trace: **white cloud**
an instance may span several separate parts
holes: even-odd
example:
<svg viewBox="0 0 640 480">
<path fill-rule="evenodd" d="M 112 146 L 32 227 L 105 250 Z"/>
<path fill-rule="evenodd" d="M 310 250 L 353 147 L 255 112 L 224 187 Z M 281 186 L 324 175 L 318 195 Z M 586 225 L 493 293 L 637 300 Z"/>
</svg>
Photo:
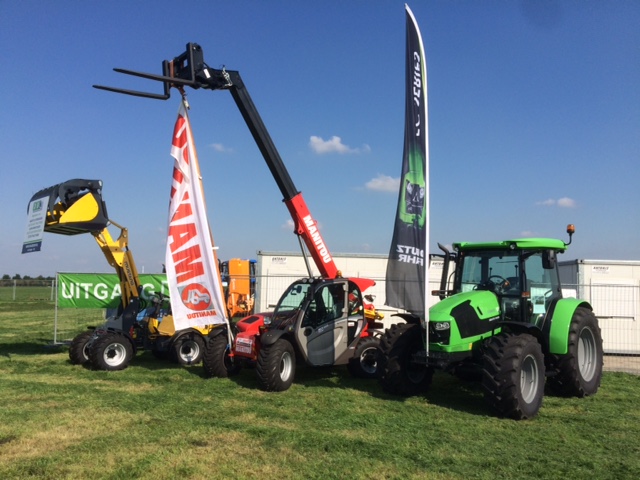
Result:
<svg viewBox="0 0 640 480">
<path fill-rule="evenodd" d="M 212 143 L 214 144 L 210 144 L 210 147 L 214 149 L 215 151 L 220 152 L 233 152 L 233 149 L 226 147 L 223 144 L 219 143 Z"/>
<path fill-rule="evenodd" d="M 321 155 L 329 153 L 352 154 L 367 153 L 371 151 L 370 146 L 365 144 L 360 148 L 352 148 L 342 143 L 342 139 L 337 136 L 332 136 L 330 140 L 325 140 L 317 136 L 310 136 L 309 147 L 316 153 Z"/>
<path fill-rule="evenodd" d="M 393 193 L 397 193 L 399 189 L 400 182 L 400 178 L 395 178 L 379 173 L 377 177 L 372 179 L 365 184 L 366 189 L 376 191 L 388 192 Z"/>
<path fill-rule="evenodd" d="M 568 208 L 572 208 L 576 207 L 576 201 L 568 197 L 564 197 L 559 199 L 558 199 L 557 203 L 559 207 Z"/>
<path fill-rule="evenodd" d="M 547 206 L 551 207 L 552 206 L 557 206 L 563 208 L 575 208 L 577 205 L 576 201 L 568 197 L 563 197 L 559 199 L 549 199 L 542 201 L 536 203 L 536 205 Z"/>
<path fill-rule="evenodd" d="M 291 231 L 293 230 L 295 225 L 293 220 L 292 219 L 288 219 L 282 226 L 282 228 L 287 230 Z"/>
</svg>

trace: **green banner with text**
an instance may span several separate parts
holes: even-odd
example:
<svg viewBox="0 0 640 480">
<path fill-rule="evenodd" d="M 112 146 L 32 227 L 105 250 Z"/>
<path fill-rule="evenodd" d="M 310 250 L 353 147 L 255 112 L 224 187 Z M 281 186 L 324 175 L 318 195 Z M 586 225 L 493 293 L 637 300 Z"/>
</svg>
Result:
<svg viewBox="0 0 640 480">
<path fill-rule="evenodd" d="M 57 294 L 58 306 L 62 308 L 70 307 L 77 308 L 117 308 L 121 301 L 121 287 L 117 274 L 57 273 Z M 157 293 L 168 295 L 169 291 L 165 274 L 140 274 L 139 276 L 142 287 L 141 298 L 146 301 L 153 295 Z"/>
</svg>

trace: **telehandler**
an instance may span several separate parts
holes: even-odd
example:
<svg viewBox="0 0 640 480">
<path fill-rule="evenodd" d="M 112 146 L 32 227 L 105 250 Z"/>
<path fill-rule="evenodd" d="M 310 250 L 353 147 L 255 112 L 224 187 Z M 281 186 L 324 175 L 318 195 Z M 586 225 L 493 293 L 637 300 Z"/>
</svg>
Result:
<svg viewBox="0 0 640 480">
<path fill-rule="evenodd" d="M 73 364 L 90 364 L 96 370 L 121 370 L 128 366 L 138 349 L 149 349 L 158 357 L 171 357 L 181 364 L 198 364 L 204 354 L 205 338 L 216 329 L 216 333 L 222 330 L 213 325 L 192 328 L 176 331 L 168 303 L 168 297 L 158 294 L 147 301 L 141 297 L 142 289 L 132 252 L 128 249 L 128 230 L 110 219 L 102 195 L 102 180 L 73 179 L 39 191 L 30 199 L 46 198 L 46 216 L 44 231 L 63 235 L 92 234 L 110 265 L 116 270 L 121 286 L 121 303 L 115 316 L 108 318 L 104 325 L 81 333 L 73 339 L 68 353 Z M 111 225 L 120 229 L 118 238 L 114 239 L 107 228 Z"/>
<path fill-rule="evenodd" d="M 283 196 L 283 200 L 294 222 L 294 232 L 297 236 L 310 276 L 293 283 L 282 296 L 273 313 L 254 314 L 236 323 L 238 332 L 232 344 L 228 344 L 226 336 L 210 336 L 203 361 L 206 375 L 224 377 L 236 371 L 243 364 L 255 365 L 258 383 L 265 391 L 284 391 L 293 383 L 297 361 L 312 366 L 347 365 L 351 373 L 368 378 L 375 377 L 377 370 L 377 350 L 379 339 L 376 330 L 383 326 L 378 320 L 383 316 L 369 303 L 372 297 L 365 297 L 364 292 L 376 282 L 369 279 L 342 277 L 301 194 L 296 188 L 238 72 L 224 69 L 211 69 L 204 61 L 202 48 L 194 43 L 187 43 L 185 52 L 170 61 L 165 60 L 162 65 L 163 75 L 157 75 L 122 69 L 113 69 L 117 72 L 163 82 L 164 94 L 158 94 L 94 85 L 95 88 L 141 97 L 164 100 L 169 99 L 171 87 L 178 88 L 184 96 L 184 87 L 212 90 L 229 90 Z M 313 277 L 307 258 L 305 245 L 322 276 Z"/>
<path fill-rule="evenodd" d="M 584 300 L 563 297 L 557 265 L 557 254 L 565 252 L 575 230 L 574 225 L 568 225 L 569 242 L 544 238 L 531 238 L 482 243 L 455 243 L 453 254 L 441 246 L 446 255 L 440 290 L 435 292 L 442 300 L 430 308 L 428 326 L 421 318 L 408 314 L 401 315 L 407 323 L 394 325 L 386 331 L 381 341 L 380 382 L 385 392 L 402 395 L 413 395 L 426 392 L 436 368 L 464 378 L 480 378 L 487 403 L 499 415 L 519 420 L 536 417 L 542 404 L 546 380 L 551 390 L 561 395 L 581 397 L 596 394 L 600 384 L 603 364 L 603 348 L 600 328 L 591 306 Z M 447 288 L 450 261 L 456 262 L 452 288 Z"/>
</svg>

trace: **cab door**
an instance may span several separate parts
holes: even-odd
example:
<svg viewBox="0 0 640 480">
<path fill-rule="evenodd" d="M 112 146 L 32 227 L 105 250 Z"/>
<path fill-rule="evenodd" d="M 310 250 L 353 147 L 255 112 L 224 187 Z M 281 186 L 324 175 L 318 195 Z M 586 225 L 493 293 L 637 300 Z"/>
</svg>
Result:
<svg viewBox="0 0 640 480">
<path fill-rule="evenodd" d="M 309 364 L 314 366 L 331 365 L 347 350 L 348 342 L 347 280 L 335 280 L 318 284 L 306 309 L 302 320 L 296 332 L 296 337 L 301 348 L 301 352 Z"/>
</svg>

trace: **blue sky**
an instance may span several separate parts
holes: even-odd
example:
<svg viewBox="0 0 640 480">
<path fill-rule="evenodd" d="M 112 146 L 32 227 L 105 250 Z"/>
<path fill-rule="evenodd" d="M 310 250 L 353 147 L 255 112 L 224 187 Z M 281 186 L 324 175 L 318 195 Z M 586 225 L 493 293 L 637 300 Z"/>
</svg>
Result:
<svg viewBox="0 0 640 480">
<path fill-rule="evenodd" d="M 294 181 L 319 223 L 332 253 L 388 253 L 395 211 L 403 140 L 405 18 L 403 1 L 84 1 L 0 1 L 1 106 L 0 125 L 3 167 L 0 171 L 0 274 L 52 275 L 59 271 L 112 271 L 89 234 L 74 237 L 46 234 L 41 252 L 21 255 L 28 201 L 37 190 L 73 178 L 102 179 L 110 218 L 129 228 L 130 244 L 140 271 L 160 272 L 164 256 L 172 159 L 168 153 L 180 96 L 161 102 L 98 91 L 90 86 L 100 84 L 160 92 L 162 85 L 114 73 L 113 66 L 160 74 L 161 62 L 183 52 L 187 41 L 201 44 L 207 64 L 239 71 Z M 578 230 L 566 258 L 640 260 L 640 171 L 640 1 L 579 1 L 434 0 L 409 2 L 421 29 L 427 58 L 431 170 L 431 251 L 437 251 L 436 242 L 483 241 L 532 236 L 566 238 L 565 225 L 573 222 Z M 257 251 L 297 251 L 298 246 L 280 193 L 228 92 L 189 91 L 190 114 L 199 156 L 213 233 L 221 258 L 255 258 Z"/>
</svg>

